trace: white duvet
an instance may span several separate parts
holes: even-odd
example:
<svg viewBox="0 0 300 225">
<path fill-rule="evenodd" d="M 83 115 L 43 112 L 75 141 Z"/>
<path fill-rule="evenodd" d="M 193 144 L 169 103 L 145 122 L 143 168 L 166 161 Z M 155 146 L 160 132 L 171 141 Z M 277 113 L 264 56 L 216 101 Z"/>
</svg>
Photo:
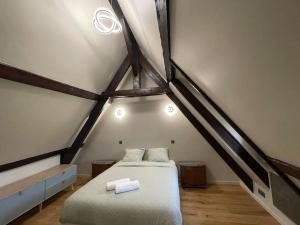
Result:
<svg viewBox="0 0 300 225">
<path fill-rule="evenodd" d="M 61 214 L 60 222 L 64 224 L 89 225 L 182 225 L 182 220 L 180 208 L 180 202 L 177 171 L 175 164 L 173 161 L 163 163 L 142 161 L 143 162 L 119 162 L 105 172 L 101 174 L 70 196 L 65 202 Z M 140 184 L 140 189 L 134 191 L 116 195 L 113 191 L 105 191 L 105 185 L 108 181 L 120 179 L 128 176 L 131 180 L 139 180 Z"/>
</svg>

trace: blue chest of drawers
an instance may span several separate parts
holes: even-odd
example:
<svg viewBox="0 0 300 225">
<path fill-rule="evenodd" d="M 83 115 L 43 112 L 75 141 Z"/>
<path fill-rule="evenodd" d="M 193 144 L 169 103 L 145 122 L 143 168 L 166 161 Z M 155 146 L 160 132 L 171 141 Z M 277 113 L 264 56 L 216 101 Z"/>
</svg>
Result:
<svg viewBox="0 0 300 225">
<path fill-rule="evenodd" d="M 74 165 L 61 165 L 50 169 L 34 175 L 13 183 L 0 188 L 0 225 L 4 225 L 10 222 L 29 210 L 40 204 L 47 199 L 71 185 L 76 181 L 77 171 L 77 167 Z"/>
</svg>

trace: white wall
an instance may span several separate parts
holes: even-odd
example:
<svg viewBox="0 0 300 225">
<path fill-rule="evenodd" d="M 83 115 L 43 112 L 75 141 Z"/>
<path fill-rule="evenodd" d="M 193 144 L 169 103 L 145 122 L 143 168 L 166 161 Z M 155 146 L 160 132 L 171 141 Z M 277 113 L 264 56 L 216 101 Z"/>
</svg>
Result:
<svg viewBox="0 0 300 225">
<path fill-rule="evenodd" d="M 0 101 L 1 105 L 0 116 L 0 165 L 57 150 L 67 147 L 71 144 L 70 141 L 84 119 L 89 113 L 95 103 L 94 101 L 89 100 L 35 87 L 1 79 L 0 80 Z"/>
<path fill-rule="evenodd" d="M 61 164 L 60 163 L 60 155 L 59 155 L 41 160 L 13 169 L 6 171 L 0 173 L 0 187 L 1 187 L 27 177 L 43 171 Z"/>
<path fill-rule="evenodd" d="M 300 2 L 292 0 L 287 1 L 277 0 L 255 0 L 251 1 L 243 0 L 239 1 L 233 0 L 224 1 L 214 0 L 175 0 L 170 2 L 170 22 L 171 56 L 183 69 L 241 128 L 269 156 L 300 166 L 300 142 L 298 136 L 300 132 L 300 118 L 298 114 L 300 107 L 298 99 L 300 95 L 300 75 L 300 66 L 298 62 L 300 57 Z M 131 0 L 127 1 L 119 0 L 122 9 L 146 57 L 159 69 L 163 61 L 158 27 L 154 0 L 139 1 Z M 151 54 L 154 49 L 156 54 Z M 148 25 L 150 20 L 152 25 Z"/>
<path fill-rule="evenodd" d="M 176 161 L 185 160 L 198 160 L 203 161 L 207 164 L 209 182 L 234 182 L 238 179 L 228 167 L 184 116 L 178 109 L 176 115 L 171 117 L 165 114 L 165 105 L 173 103 L 165 96 L 154 97 L 125 99 L 115 100 L 106 112 L 89 138 L 77 161 L 79 165 L 79 173 L 91 173 L 91 161 L 101 159 L 109 159 L 120 160 L 123 156 L 125 148 L 144 147 L 168 147 L 170 150 L 170 158 Z M 124 118 L 120 119 L 115 118 L 114 112 L 117 107 L 124 107 L 126 114 Z M 123 141 L 122 145 L 118 144 L 119 139 Z M 175 140 L 175 144 L 171 144 L 171 140 Z"/>
<path fill-rule="evenodd" d="M 182 68 L 241 128 L 269 156 L 300 166 L 300 119 L 299 115 L 300 105 L 299 97 L 300 93 L 300 66 L 299 62 L 300 54 L 300 2 L 291 0 L 287 1 L 275 0 L 255 0 L 251 1 L 243 0 L 239 1 L 231 0 L 226 1 L 210 0 L 190 0 L 184 1 L 176 0 L 171 2 L 171 47 L 172 57 Z"/>
<path fill-rule="evenodd" d="M 103 35 L 96 31 L 92 24 L 92 19 L 95 9 L 99 7 L 111 7 L 107 0 L 74 1 L 70 0 L 47 0 L 43 1 L 35 0 L 1 0 L 0 5 L 0 63 L 4 63 L 65 83 L 87 90 L 99 93 L 105 89 L 125 57 L 127 53 L 126 47 L 122 33 L 111 35 Z M 71 144 L 70 139 L 76 132 L 82 122 L 89 113 L 95 102 L 80 98 L 0 79 L 0 102 L 1 106 L 0 115 L 0 165 L 67 147 Z"/>
</svg>

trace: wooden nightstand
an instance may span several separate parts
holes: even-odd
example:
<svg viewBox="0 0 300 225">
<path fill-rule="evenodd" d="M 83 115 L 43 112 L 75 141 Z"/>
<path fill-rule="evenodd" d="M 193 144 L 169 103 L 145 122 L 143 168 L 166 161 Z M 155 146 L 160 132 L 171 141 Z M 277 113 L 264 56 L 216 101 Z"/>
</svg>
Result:
<svg viewBox="0 0 300 225">
<path fill-rule="evenodd" d="M 180 172 L 181 181 L 181 185 L 183 188 L 196 187 L 200 187 L 205 188 L 206 186 L 206 167 L 204 164 L 204 163 L 196 161 L 191 161 L 187 162 L 179 162 Z"/>
<path fill-rule="evenodd" d="M 115 162 L 114 160 L 97 160 L 92 162 L 92 178 L 94 178 L 112 166 Z"/>
</svg>

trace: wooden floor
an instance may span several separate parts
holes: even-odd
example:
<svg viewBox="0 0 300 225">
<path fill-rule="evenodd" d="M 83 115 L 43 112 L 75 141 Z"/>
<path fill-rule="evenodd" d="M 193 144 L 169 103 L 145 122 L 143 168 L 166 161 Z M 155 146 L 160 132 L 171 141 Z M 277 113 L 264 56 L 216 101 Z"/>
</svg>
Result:
<svg viewBox="0 0 300 225">
<path fill-rule="evenodd" d="M 205 189 L 181 189 L 181 206 L 183 217 L 183 224 L 186 225 L 279 225 L 279 223 L 266 211 L 244 190 L 238 185 L 212 185 Z"/>
<path fill-rule="evenodd" d="M 272 217 L 238 185 L 212 185 L 205 189 L 181 189 L 181 205 L 184 225 L 279 225 L 279 223 Z M 39 213 L 37 207 L 10 224 L 11 225 L 17 225 L 21 224 L 26 225 L 60 225 L 59 218 L 60 210 L 65 199 L 72 194 L 72 190 L 68 189 L 60 193 L 51 199 L 44 203 L 43 210 Z M 75 190 L 79 188 L 86 182 L 83 180 L 79 180 L 75 186 Z"/>
</svg>

